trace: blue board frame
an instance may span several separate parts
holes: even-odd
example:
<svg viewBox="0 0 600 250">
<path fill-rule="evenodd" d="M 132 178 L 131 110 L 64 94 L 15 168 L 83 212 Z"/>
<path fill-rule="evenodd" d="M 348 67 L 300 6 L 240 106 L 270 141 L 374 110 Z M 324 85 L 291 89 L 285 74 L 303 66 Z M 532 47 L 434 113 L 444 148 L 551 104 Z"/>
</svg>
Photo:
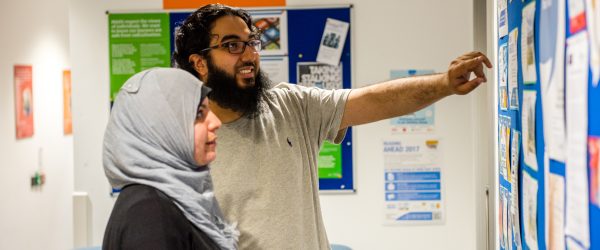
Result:
<svg viewBox="0 0 600 250">
<path fill-rule="evenodd" d="M 522 8 L 532 2 L 536 2 L 535 21 L 535 47 L 536 69 L 537 81 L 535 85 L 524 85 L 521 67 L 521 53 L 518 53 L 518 77 L 519 99 L 522 106 L 523 90 L 536 90 L 536 141 L 538 170 L 536 171 L 530 168 L 524 164 L 524 156 L 522 148 L 520 146 L 519 177 L 519 187 L 522 187 L 522 176 L 525 171 L 538 181 L 537 205 L 537 211 L 538 225 L 537 229 L 538 241 L 538 248 L 541 250 L 547 249 L 545 231 L 546 227 L 544 219 L 546 211 L 544 206 L 545 202 L 544 177 L 544 167 L 548 167 L 550 173 L 565 177 L 565 164 L 554 160 L 550 159 L 549 166 L 544 166 L 544 152 L 543 119 L 541 99 L 539 67 L 539 52 L 540 44 L 539 33 L 540 23 L 541 1 L 529 0 L 524 1 L 508 1 L 508 30 L 509 32 L 515 28 L 519 28 L 519 34 L 518 51 L 521 51 L 520 37 L 522 33 L 520 29 L 522 16 Z M 596 111 L 600 108 L 600 87 L 594 87 L 591 78 L 591 71 L 588 76 L 588 135 L 593 136 L 600 136 L 600 112 Z M 600 250 L 600 208 L 590 203 L 589 202 L 590 250 Z M 521 110 L 502 110 L 498 104 L 498 115 L 511 116 L 511 128 L 521 132 Z M 519 192 L 519 204 L 521 227 L 521 240 L 523 249 L 530 249 L 525 243 L 523 222 L 522 189 Z M 565 0 L 565 7 L 565 28 L 566 40 L 573 34 L 569 33 L 568 5 Z M 506 182 L 502 176 L 498 176 L 500 185 L 498 193 L 502 187 L 510 190 L 510 182 Z M 508 42 L 508 36 L 498 38 L 497 42 L 499 46 Z M 513 249 L 517 249 L 513 240 Z M 590 172 L 588 167 L 588 180 Z M 588 165 L 589 167 L 589 154 L 588 156 Z M 506 249 L 501 246 L 500 249 Z"/>
</svg>

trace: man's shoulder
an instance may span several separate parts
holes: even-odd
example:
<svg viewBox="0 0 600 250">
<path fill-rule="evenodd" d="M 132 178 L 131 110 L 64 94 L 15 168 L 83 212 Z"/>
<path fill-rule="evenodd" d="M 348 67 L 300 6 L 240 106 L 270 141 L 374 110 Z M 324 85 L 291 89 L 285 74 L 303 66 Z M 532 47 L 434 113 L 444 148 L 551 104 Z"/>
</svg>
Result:
<svg viewBox="0 0 600 250">
<path fill-rule="evenodd" d="M 277 99 L 290 99 L 291 97 L 301 97 L 307 95 L 313 88 L 303 86 L 296 84 L 284 82 L 280 82 L 271 87 L 268 91 L 270 98 Z M 296 99 L 298 98 L 291 98 Z"/>
<path fill-rule="evenodd" d="M 285 93 L 291 91 L 297 90 L 298 88 L 296 84 L 289 83 L 285 82 L 279 82 L 281 83 L 274 84 L 269 90 L 269 92 L 276 93 Z"/>
</svg>

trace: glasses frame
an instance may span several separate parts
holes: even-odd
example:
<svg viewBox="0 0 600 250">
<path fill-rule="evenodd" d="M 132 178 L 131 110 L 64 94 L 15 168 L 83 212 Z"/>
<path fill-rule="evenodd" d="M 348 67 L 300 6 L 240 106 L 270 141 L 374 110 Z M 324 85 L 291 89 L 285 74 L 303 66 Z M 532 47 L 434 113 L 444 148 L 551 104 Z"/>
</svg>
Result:
<svg viewBox="0 0 600 250">
<path fill-rule="evenodd" d="M 262 49 L 262 41 L 259 39 L 250 39 L 252 40 L 244 41 L 232 41 L 224 42 L 214 46 L 211 46 L 207 48 L 201 50 L 200 52 L 204 52 L 209 50 L 221 48 L 227 48 L 227 51 L 231 54 L 242 54 L 246 51 L 246 47 L 252 47 L 256 52 L 260 52 Z M 229 47 L 230 44 L 235 44 L 235 43 L 239 44 L 243 44 L 243 46 L 240 52 L 232 52 L 232 47 Z M 253 46 L 254 45 L 249 44 L 254 42 L 258 42 L 257 44 Z"/>
</svg>

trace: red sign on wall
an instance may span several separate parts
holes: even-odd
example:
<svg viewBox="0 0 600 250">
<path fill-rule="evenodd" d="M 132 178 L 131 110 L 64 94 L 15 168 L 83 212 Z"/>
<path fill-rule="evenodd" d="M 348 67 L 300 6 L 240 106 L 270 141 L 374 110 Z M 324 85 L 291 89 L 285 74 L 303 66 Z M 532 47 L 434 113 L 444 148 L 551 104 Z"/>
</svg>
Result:
<svg viewBox="0 0 600 250">
<path fill-rule="evenodd" d="M 16 120 L 16 138 L 19 139 L 28 138 L 33 136 L 34 128 L 33 118 L 34 110 L 33 106 L 32 77 L 32 65 L 14 65 L 15 104 Z"/>
<path fill-rule="evenodd" d="M 72 123 L 71 100 L 71 70 L 64 70 L 63 73 L 63 121 L 64 135 L 72 134 Z"/>
</svg>

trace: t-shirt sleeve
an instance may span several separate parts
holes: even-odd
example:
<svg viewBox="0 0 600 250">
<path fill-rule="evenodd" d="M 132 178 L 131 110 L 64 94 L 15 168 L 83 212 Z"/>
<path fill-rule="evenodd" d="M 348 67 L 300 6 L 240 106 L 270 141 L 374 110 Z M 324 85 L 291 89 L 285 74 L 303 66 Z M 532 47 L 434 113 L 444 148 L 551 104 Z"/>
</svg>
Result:
<svg viewBox="0 0 600 250">
<path fill-rule="evenodd" d="M 340 127 L 344 112 L 347 99 L 351 89 L 326 90 L 314 87 L 306 87 L 290 84 L 289 89 L 302 100 L 301 105 L 304 110 L 305 120 L 310 134 L 312 138 L 318 138 L 318 145 L 321 145 L 325 140 L 337 144 L 341 143 L 345 135 L 347 129 L 340 130 Z"/>
</svg>

